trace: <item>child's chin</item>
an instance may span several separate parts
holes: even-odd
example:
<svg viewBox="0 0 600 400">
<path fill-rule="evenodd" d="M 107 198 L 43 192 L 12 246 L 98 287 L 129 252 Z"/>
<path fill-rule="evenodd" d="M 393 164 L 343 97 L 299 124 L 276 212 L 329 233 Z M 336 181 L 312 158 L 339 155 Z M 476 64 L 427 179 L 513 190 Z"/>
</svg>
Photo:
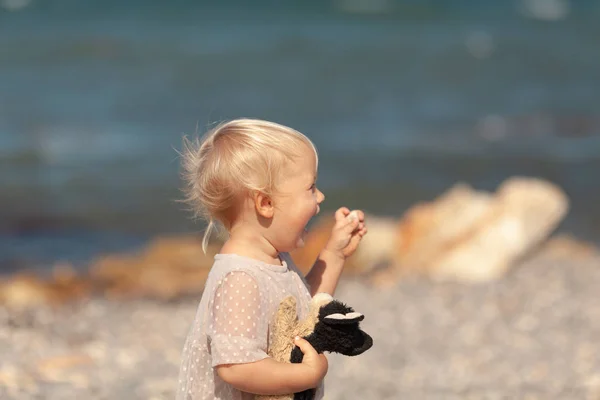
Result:
<svg viewBox="0 0 600 400">
<path fill-rule="evenodd" d="M 296 248 L 303 248 L 305 245 L 306 238 L 307 234 L 307 230 L 304 230 L 300 237 L 298 239 L 296 243 Z"/>
</svg>

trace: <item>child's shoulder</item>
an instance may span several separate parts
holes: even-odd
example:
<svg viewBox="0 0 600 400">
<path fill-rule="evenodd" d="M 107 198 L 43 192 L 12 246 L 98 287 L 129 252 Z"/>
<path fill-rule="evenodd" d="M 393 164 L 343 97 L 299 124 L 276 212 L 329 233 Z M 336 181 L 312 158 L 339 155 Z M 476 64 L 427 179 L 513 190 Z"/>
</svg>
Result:
<svg viewBox="0 0 600 400">
<path fill-rule="evenodd" d="M 269 284 L 269 275 L 268 271 L 261 270 L 260 265 L 248 258 L 234 254 L 230 253 L 226 254 L 216 254 L 215 260 L 207 278 L 204 289 L 203 297 L 213 298 L 229 291 L 233 293 L 249 292 L 254 293 L 261 293 L 268 290 Z"/>
<path fill-rule="evenodd" d="M 260 262 L 234 253 L 221 253 L 214 256 L 214 262 L 207 280 L 219 282 L 229 276 L 235 275 L 249 279 L 259 281 L 263 272 Z"/>
<path fill-rule="evenodd" d="M 258 283 L 274 278 L 282 273 L 291 272 L 297 273 L 299 272 L 292 259 L 288 253 L 280 253 L 280 257 L 282 261 L 282 265 L 276 265 L 270 264 L 244 256 L 233 253 L 219 253 L 214 256 L 214 262 L 207 280 L 207 288 L 209 282 L 217 283 L 229 276 L 236 275 L 241 278 L 254 280 Z"/>
</svg>

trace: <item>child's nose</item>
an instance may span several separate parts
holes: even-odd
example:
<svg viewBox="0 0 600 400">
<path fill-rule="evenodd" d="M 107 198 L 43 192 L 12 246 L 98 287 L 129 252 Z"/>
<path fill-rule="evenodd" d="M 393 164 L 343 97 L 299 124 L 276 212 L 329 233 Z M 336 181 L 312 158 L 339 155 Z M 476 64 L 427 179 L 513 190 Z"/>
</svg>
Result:
<svg viewBox="0 0 600 400">
<path fill-rule="evenodd" d="M 319 204 L 323 202 L 325 198 L 324 194 L 319 190 L 318 189 L 318 194 L 317 199 Z"/>
</svg>

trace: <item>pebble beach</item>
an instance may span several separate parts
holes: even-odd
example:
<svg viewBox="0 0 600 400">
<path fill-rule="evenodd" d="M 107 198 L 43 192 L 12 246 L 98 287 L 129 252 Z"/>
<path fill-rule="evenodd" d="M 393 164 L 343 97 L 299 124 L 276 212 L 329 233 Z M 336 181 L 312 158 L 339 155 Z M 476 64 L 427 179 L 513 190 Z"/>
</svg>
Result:
<svg viewBox="0 0 600 400">
<path fill-rule="evenodd" d="M 354 399 L 600 399 L 600 309 L 597 305 L 597 288 L 600 284 L 600 256 L 588 254 L 582 257 L 543 250 L 519 264 L 499 281 L 477 285 L 439 283 L 417 276 L 403 278 L 386 288 L 376 287 L 359 277 L 347 277 L 340 285 L 335 296 L 366 315 L 361 327 L 374 338 L 374 346 L 364 354 L 353 358 L 333 354 L 329 356 L 330 366 L 326 381 L 326 399 L 331 400 Z M 173 302 L 143 300 L 117 301 L 96 297 L 55 308 L 20 310 L 0 309 L 0 399 L 173 399 L 175 394 L 180 353 L 187 330 L 195 311 L 200 296 L 190 296 Z"/>
</svg>

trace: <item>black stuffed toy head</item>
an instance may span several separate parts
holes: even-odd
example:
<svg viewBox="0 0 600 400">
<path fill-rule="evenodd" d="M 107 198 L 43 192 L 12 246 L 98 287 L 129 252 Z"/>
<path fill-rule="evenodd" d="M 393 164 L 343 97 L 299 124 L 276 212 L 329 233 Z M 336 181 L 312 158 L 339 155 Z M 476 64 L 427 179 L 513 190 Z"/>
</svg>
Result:
<svg viewBox="0 0 600 400">
<path fill-rule="evenodd" d="M 371 348 L 373 344 L 372 337 L 360 329 L 359 322 L 364 319 L 364 315 L 355 311 L 349 307 L 335 299 L 321 307 L 318 315 L 318 319 L 313 332 L 304 338 L 313 346 L 318 353 L 329 352 L 339 353 L 348 356 L 354 356 L 359 355 Z M 310 400 L 314 399 L 315 393 L 315 389 L 310 389 L 299 393 L 295 393 L 294 400 Z M 297 346 L 292 350 L 291 357 L 291 363 L 301 363 L 304 355 Z"/>
<path fill-rule="evenodd" d="M 322 307 L 319 313 L 319 321 L 316 325 L 313 334 L 318 347 L 322 346 L 322 351 L 334 352 L 349 356 L 355 356 L 361 354 L 370 348 L 373 343 L 372 338 L 366 333 L 360 329 L 359 322 L 363 320 L 365 316 L 336 300 Z"/>
</svg>

